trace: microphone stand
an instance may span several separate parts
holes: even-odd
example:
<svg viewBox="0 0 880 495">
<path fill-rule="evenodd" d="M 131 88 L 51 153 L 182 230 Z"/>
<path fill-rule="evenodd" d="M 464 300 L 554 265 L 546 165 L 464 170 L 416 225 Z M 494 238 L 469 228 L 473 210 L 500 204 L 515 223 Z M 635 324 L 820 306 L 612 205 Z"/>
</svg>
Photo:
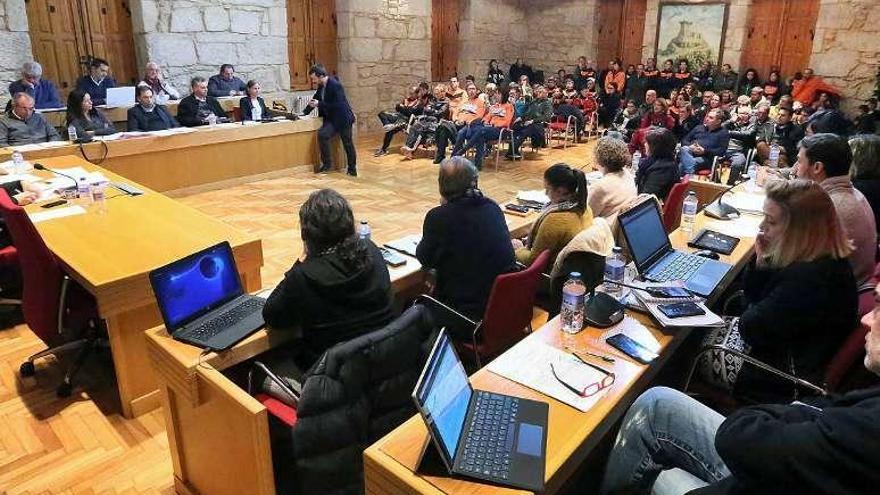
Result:
<svg viewBox="0 0 880 495">
<path fill-rule="evenodd" d="M 738 209 L 728 204 L 723 203 L 722 199 L 724 195 L 743 182 L 744 181 L 739 181 L 736 183 L 728 187 L 713 199 L 713 201 L 708 205 L 703 210 L 706 215 L 712 218 L 723 220 L 731 220 L 740 217 L 741 213 Z"/>
<path fill-rule="evenodd" d="M 34 163 L 33 168 L 36 170 L 47 171 L 59 176 L 65 177 L 71 179 L 73 182 L 73 188 L 77 187 L 78 183 L 78 180 L 72 176 L 49 168 L 39 163 Z"/>
</svg>

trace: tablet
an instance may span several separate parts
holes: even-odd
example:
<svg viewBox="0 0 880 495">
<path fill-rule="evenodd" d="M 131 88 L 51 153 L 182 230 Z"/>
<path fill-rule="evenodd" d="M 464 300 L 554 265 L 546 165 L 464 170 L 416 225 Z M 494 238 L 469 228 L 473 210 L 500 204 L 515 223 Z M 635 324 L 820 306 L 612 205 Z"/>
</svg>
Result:
<svg viewBox="0 0 880 495">
<path fill-rule="evenodd" d="M 731 254 L 739 242 L 739 238 L 731 236 L 715 231 L 707 229 L 702 229 L 688 242 L 688 246 L 695 248 L 711 250 L 720 254 L 727 255 Z"/>
</svg>

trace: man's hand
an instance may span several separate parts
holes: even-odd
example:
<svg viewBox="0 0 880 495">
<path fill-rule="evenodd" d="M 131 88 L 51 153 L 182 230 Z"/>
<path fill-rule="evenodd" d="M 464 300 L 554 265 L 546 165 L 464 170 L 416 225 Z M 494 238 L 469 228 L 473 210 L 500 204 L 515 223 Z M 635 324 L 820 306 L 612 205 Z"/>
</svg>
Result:
<svg viewBox="0 0 880 495">
<path fill-rule="evenodd" d="M 25 206 L 34 202 L 38 197 L 37 193 L 30 191 L 26 191 L 18 194 L 14 195 L 16 202 L 21 206 Z"/>
<path fill-rule="evenodd" d="M 511 239 L 511 243 L 514 250 L 518 250 L 519 249 L 524 248 L 524 244 L 522 240 L 516 238 L 512 238 L 514 239 Z"/>
<path fill-rule="evenodd" d="M 754 245 L 756 257 L 760 263 L 761 261 L 768 248 L 768 242 L 762 231 L 759 231 L 756 237 L 755 243 Z"/>
<path fill-rule="evenodd" d="M 319 101 L 316 99 L 311 99 L 308 105 L 313 108 L 318 106 L 319 105 Z"/>
</svg>

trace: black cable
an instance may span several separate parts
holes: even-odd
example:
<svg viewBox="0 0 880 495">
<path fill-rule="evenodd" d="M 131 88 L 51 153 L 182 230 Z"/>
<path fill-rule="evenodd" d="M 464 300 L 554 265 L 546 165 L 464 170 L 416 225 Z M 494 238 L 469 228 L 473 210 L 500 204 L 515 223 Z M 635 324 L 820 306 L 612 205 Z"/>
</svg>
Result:
<svg viewBox="0 0 880 495">
<path fill-rule="evenodd" d="M 97 161 L 93 161 L 87 154 L 85 150 L 83 142 L 78 143 L 80 153 L 85 160 L 95 165 L 101 165 L 105 161 L 108 156 L 109 152 L 109 148 L 107 144 L 104 140 L 99 140 L 102 146 L 102 153 L 101 157 Z"/>
</svg>

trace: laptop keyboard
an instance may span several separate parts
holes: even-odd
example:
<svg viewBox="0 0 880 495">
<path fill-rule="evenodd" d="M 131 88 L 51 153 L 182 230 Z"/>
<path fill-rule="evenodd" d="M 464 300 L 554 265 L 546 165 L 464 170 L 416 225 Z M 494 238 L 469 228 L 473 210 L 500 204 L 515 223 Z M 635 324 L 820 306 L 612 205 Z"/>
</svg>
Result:
<svg viewBox="0 0 880 495">
<path fill-rule="evenodd" d="M 707 260 L 707 258 L 685 255 L 678 253 L 663 269 L 656 273 L 651 275 L 651 279 L 658 282 L 665 282 L 675 280 L 688 280 Z"/>
<path fill-rule="evenodd" d="M 182 337 L 193 340 L 198 340 L 205 343 L 215 336 L 239 322 L 262 308 L 264 300 L 257 298 L 250 298 L 224 313 L 218 315 L 207 321 L 202 325 L 182 334 Z"/>
<path fill-rule="evenodd" d="M 519 402 L 517 398 L 476 391 L 474 411 L 468 429 L 467 439 L 459 464 L 459 469 L 465 473 L 472 473 L 507 480 L 510 473 L 510 460 L 515 435 L 514 428 Z"/>
</svg>

